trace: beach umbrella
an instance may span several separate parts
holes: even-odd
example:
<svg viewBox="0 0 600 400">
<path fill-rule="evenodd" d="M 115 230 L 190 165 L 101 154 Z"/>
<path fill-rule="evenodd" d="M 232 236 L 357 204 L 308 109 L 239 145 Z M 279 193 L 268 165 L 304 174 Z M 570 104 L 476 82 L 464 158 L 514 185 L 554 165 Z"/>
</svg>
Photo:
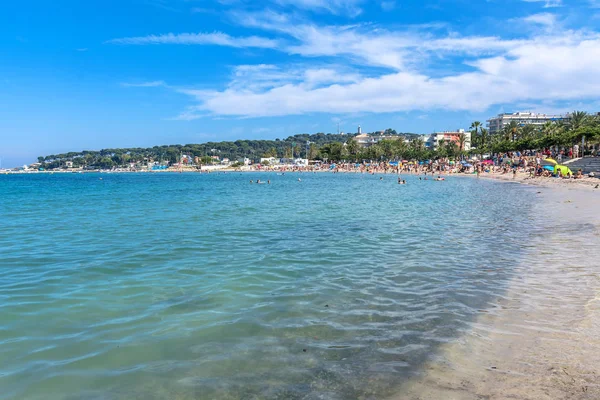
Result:
<svg viewBox="0 0 600 400">
<path fill-rule="evenodd" d="M 546 165 L 547 166 L 543 166 L 543 168 L 549 171 L 554 172 L 554 166 Z"/>
<path fill-rule="evenodd" d="M 468 168 L 474 167 L 473 166 L 473 165 L 469 163 L 464 163 L 463 165 Z"/>
<path fill-rule="evenodd" d="M 547 158 L 542 161 L 544 161 L 550 163 L 552 165 L 557 165 L 558 163 L 558 162 L 551 158 Z"/>
<path fill-rule="evenodd" d="M 572 176 L 573 175 L 572 171 L 567 167 L 569 166 L 562 165 L 558 165 L 558 164 L 554 166 L 554 173 L 557 174 L 559 170 L 562 174 L 563 175 L 567 175 L 569 172 Z"/>
</svg>

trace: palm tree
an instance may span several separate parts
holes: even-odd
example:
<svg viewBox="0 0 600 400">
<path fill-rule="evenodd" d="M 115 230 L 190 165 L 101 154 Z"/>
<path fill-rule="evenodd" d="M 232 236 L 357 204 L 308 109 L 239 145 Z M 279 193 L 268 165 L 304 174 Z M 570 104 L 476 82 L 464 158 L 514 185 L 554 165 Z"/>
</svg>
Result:
<svg viewBox="0 0 600 400">
<path fill-rule="evenodd" d="M 478 121 L 474 121 L 469 128 L 475 131 L 475 135 L 477 135 L 479 133 L 479 129 L 482 127 L 482 123 Z"/>
<path fill-rule="evenodd" d="M 423 140 L 420 138 L 416 138 L 411 141 L 411 148 L 417 151 L 421 151 L 423 150 L 425 145 L 424 144 Z"/>
<path fill-rule="evenodd" d="M 489 134 L 488 129 L 484 128 L 481 128 L 480 131 L 480 146 L 483 148 L 489 144 Z"/>
<path fill-rule="evenodd" d="M 479 121 L 473 121 L 470 127 L 472 135 L 472 141 L 475 145 L 477 147 L 483 146 L 483 143 L 481 143 L 481 138 L 479 134 L 480 129 L 484 129 L 482 127 L 482 123 Z"/>
<path fill-rule="evenodd" d="M 541 128 L 541 132 L 545 135 L 554 135 L 557 131 L 559 127 L 558 126 L 555 122 L 549 121 L 548 120 Z"/>
<path fill-rule="evenodd" d="M 519 125 L 516 121 L 512 121 L 503 128 L 503 132 L 505 136 L 505 140 L 508 141 L 514 141 L 517 139 L 520 129 Z"/>
<path fill-rule="evenodd" d="M 459 151 L 461 151 L 461 152 L 465 150 L 466 136 L 464 133 L 460 133 L 459 136 L 458 144 L 459 146 Z"/>
<path fill-rule="evenodd" d="M 519 136 L 520 139 L 529 139 L 533 138 L 538 131 L 538 128 L 534 125 L 529 124 L 524 126 L 520 129 Z"/>
<path fill-rule="evenodd" d="M 584 127 L 590 123 L 591 119 L 587 112 L 581 111 L 574 111 L 571 115 L 571 119 L 569 125 L 570 129 L 572 130 L 576 130 L 580 128 Z"/>
<path fill-rule="evenodd" d="M 351 156 L 355 156 L 358 152 L 359 147 L 357 141 L 353 138 L 349 138 L 346 143 L 347 146 L 346 149 Z"/>
</svg>

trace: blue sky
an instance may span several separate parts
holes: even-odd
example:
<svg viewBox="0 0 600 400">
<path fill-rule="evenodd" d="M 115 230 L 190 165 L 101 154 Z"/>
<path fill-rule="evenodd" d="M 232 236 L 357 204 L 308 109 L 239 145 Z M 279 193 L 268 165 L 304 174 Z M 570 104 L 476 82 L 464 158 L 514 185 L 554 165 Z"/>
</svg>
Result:
<svg viewBox="0 0 600 400">
<path fill-rule="evenodd" d="M 0 6 L 0 153 L 4 168 L 34 161 L 37 156 L 77 150 L 259 138 L 280 138 L 298 133 L 335 132 L 338 121 L 342 130 L 355 133 L 358 123 L 368 132 L 392 127 L 399 131 L 422 133 L 468 127 L 473 120 L 484 120 L 494 114 L 515 111 L 564 112 L 573 110 L 600 111 L 600 0 L 421 0 L 417 1 L 315 0 L 156 0 L 66 1 L 37 1 L 3 2 Z"/>
</svg>

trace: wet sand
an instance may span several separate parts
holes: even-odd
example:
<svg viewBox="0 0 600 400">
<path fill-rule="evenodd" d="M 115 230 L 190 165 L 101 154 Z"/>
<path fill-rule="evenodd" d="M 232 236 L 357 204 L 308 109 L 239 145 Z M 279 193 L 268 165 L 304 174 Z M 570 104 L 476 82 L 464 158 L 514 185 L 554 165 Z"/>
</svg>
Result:
<svg viewBox="0 0 600 400">
<path fill-rule="evenodd" d="M 480 178 L 487 179 L 492 179 L 540 186 L 558 188 L 596 189 L 596 186 L 599 186 L 597 190 L 600 190 L 600 179 L 586 177 L 579 179 L 562 179 L 551 177 L 530 177 L 529 173 L 518 172 L 515 176 L 511 173 L 501 174 L 503 173 L 485 173 L 480 175 Z M 472 176 L 476 177 L 476 175 L 470 174 L 464 176 Z"/>
<path fill-rule="evenodd" d="M 567 188 L 562 184 L 554 188 L 540 188 L 535 193 L 539 200 L 536 204 L 537 210 L 531 223 L 538 227 L 534 236 L 523 239 L 525 258 L 513 274 L 509 288 L 503 296 L 489 305 L 462 338 L 443 347 L 416 377 L 403 386 L 394 399 L 438 399 L 461 400 L 484 399 L 577 399 L 584 400 L 600 399 L 600 212 L 600 191 L 574 186 L 580 189 Z M 490 268 L 503 268 L 494 264 L 490 259 Z"/>
</svg>

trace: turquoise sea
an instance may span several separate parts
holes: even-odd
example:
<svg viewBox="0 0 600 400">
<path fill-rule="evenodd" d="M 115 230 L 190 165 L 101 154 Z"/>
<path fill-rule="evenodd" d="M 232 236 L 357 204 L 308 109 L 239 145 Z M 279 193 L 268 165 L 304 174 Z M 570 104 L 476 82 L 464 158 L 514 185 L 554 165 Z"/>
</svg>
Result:
<svg viewBox="0 0 600 400">
<path fill-rule="evenodd" d="M 408 185 L 397 185 L 394 176 L 347 174 L 222 174 L 156 174 L 96 174 L 0 175 L 0 399 L 378 399 L 401 392 L 403 383 L 420 373 L 423 362 L 434 360 L 441 345 L 461 339 L 473 320 L 502 294 L 521 253 L 520 238 L 526 235 L 534 215 L 532 188 L 465 177 L 450 177 L 446 182 L 420 181 L 416 176 L 405 176 Z M 249 184 L 255 179 L 272 180 L 270 185 Z"/>
</svg>

